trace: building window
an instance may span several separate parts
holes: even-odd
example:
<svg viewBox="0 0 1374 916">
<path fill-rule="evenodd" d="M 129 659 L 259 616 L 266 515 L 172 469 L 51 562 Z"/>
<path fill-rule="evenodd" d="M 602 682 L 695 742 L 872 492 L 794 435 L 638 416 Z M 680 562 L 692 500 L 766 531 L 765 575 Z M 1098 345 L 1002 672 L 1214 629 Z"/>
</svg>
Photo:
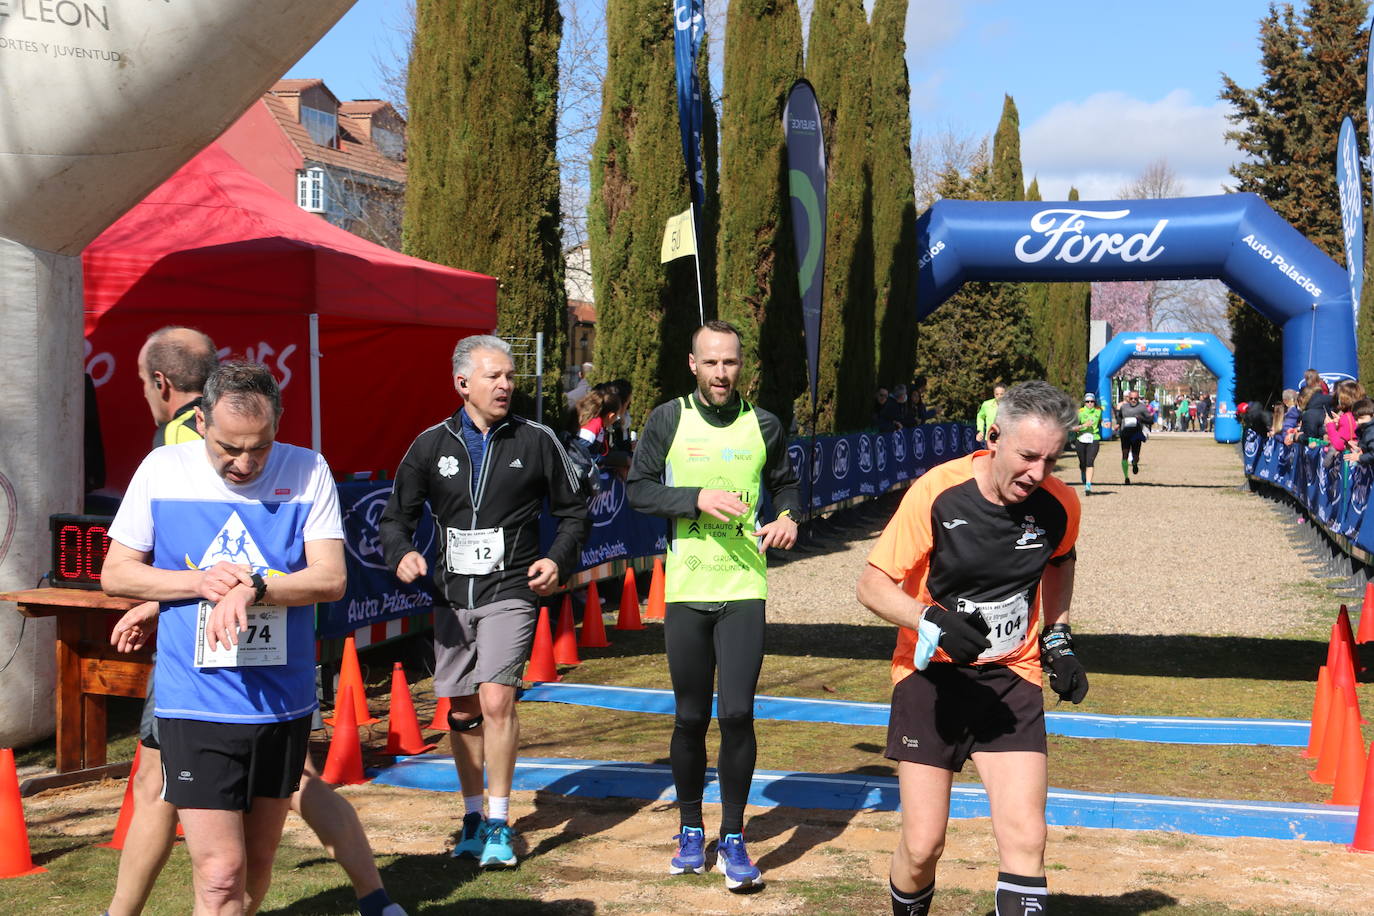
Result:
<svg viewBox="0 0 1374 916">
<path fill-rule="evenodd" d="M 403 136 L 393 131 L 373 126 L 371 132 L 373 142 L 384 156 L 396 161 L 402 161 L 405 156 L 405 145 Z"/>
<path fill-rule="evenodd" d="M 335 114 L 308 107 L 303 105 L 301 109 L 301 123 L 306 129 L 314 143 L 322 147 L 337 148 L 337 119 Z"/>
<path fill-rule="evenodd" d="M 325 174 L 323 169 L 319 167 L 313 167 L 298 173 L 298 205 L 303 209 L 310 212 L 319 213 L 325 212 L 327 203 L 325 191 Z"/>
</svg>

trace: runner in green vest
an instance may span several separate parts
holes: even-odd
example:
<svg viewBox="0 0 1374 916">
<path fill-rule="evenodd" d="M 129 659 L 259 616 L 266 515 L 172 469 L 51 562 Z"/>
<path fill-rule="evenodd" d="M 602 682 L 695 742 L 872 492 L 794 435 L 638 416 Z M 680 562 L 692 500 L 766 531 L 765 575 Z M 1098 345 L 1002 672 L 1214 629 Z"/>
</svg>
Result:
<svg viewBox="0 0 1374 916">
<path fill-rule="evenodd" d="M 741 891 L 763 883 L 743 840 L 743 818 L 756 758 L 752 707 L 763 655 L 767 587 L 765 550 L 792 548 L 797 536 L 798 482 L 788 459 L 784 431 L 778 417 L 745 401 L 734 391 L 742 365 L 739 333 L 727 322 L 711 321 L 695 332 L 688 364 L 697 379 L 697 391 L 656 407 L 645 424 L 627 481 L 629 503 L 636 510 L 670 519 L 671 535 L 665 569 L 665 644 L 677 710 L 670 755 L 681 820 L 677 853 L 670 862 L 670 874 L 705 872 L 705 839 L 702 808 L 706 766 L 706 737 L 718 668 L 717 715 L 721 738 L 718 766 L 722 819 L 716 865 L 729 889 Z M 767 489 L 777 518 L 759 525 L 759 496 Z"/>
<path fill-rule="evenodd" d="M 976 415 L 976 438 L 979 443 L 987 443 L 987 432 L 996 421 L 997 403 L 1005 392 L 1005 386 L 998 384 L 993 388 L 993 396 L 981 404 Z"/>
</svg>

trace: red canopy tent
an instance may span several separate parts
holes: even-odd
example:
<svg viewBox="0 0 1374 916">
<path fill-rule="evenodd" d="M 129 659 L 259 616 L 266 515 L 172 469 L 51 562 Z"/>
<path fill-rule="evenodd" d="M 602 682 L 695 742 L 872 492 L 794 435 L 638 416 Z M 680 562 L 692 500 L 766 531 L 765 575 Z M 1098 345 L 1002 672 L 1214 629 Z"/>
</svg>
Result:
<svg viewBox="0 0 1374 916">
<path fill-rule="evenodd" d="M 455 408 L 449 357 L 458 338 L 491 331 L 496 323 L 497 280 L 487 276 L 433 264 L 377 246 L 305 212 L 260 181 L 213 143 L 98 237 L 84 252 L 86 368 L 95 380 L 106 455 L 108 486 L 122 490 L 148 448 L 153 430 L 137 377 L 136 356 L 148 333 L 167 324 L 183 324 L 202 329 L 214 339 L 222 355 L 251 358 L 270 366 L 282 387 L 284 411 L 279 439 L 320 449 L 337 473 L 394 468 L 416 434 Z"/>
</svg>

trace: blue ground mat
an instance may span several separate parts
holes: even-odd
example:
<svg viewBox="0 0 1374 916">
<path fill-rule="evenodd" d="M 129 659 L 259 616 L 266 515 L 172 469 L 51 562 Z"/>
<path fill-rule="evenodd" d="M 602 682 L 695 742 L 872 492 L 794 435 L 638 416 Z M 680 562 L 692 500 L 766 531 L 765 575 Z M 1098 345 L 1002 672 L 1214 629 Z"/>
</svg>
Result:
<svg viewBox="0 0 1374 916">
<path fill-rule="evenodd" d="M 1099 739 L 1106 738 L 1160 743 L 1214 745 L 1264 745 L 1305 748 L 1309 738 L 1309 725 L 1306 721 L 1284 720 L 1125 716 L 1046 711 L 1047 733 L 1066 737 Z M 523 692 L 523 701 L 552 702 L 617 710 L 671 715 L 674 711 L 673 694 L 667 690 L 584 684 L 544 683 Z M 763 719 L 830 723 L 852 725 L 887 726 L 888 704 L 821 699 L 758 696 L 755 702 L 755 718 Z"/>
<path fill-rule="evenodd" d="M 1050 825 L 1169 831 L 1205 836 L 1273 838 L 1348 843 L 1353 839 L 1358 809 L 1351 806 L 1315 805 L 1083 793 L 1050 788 L 1046 812 Z M 557 758 L 522 758 L 517 765 L 513 788 L 526 791 L 541 790 L 567 796 L 605 798 L 610 797 L 674 801 L 671 771 L 667 765 Z M 883 776 L 756 771 L 748 803 L 763 807 L 784 806 L 845 811 L 898 809 L 897 779 Z M 459 786 L 451 757 L 433 754 L 398 758 L 394 766 L 370 773 L 376 784 L 455 793 Z M 960 783 L 953 786 L 950 813 L 955 818 L 987 817 L 989 813 L 987 796 L 981 785 Z M 704 801 L 718 804 L 719 794 L 714 771 L 709 769 Z"/>
</svg>

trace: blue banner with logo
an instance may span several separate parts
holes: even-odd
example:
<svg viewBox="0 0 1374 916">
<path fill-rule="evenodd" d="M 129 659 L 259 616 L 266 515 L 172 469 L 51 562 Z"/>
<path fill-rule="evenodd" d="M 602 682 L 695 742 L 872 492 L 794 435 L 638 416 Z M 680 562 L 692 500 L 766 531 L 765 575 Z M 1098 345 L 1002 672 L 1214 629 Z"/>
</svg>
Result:
<svg viewBox="0 0 1374 916">
<path fill-rule="evenodd" d="M 1322 446 L 1285 445 L 1279 437 L 1267 437 L 1247 429 L 1243 443 L 1244 466 L 1247 475 L 1283 488 L 1295 497 L 1313 519 L 1320 522 L 1335 534 L 1350 538 L 1363 550 L 1374 552 L 1374 523 L 1365 531 L 1363 523 L 1374 478 L 1374 465 L 1347 463 L 1344 455 L 1334 455 Z"/>
<path fill-rule="evenodd" d="M 696 59 L 705 30 L 703 0 L 673 0 L 674 26 L 674 55 L 680 131 L 685 164 L 691 186 L 692 204 L 696 212 L 700 213 L 705 201 L 704 182 L 700 153 L 700 139 L 703 126 L 703 104 L 701 90 L 696 71 Z"/>
<path fill-rule="evenodd" d="M 937 464 L 970 453 L 973 449 L 973 430 L 969 426 L 952 423 L 922 424 L 885 433 L 864 433 L 841 436 L 821 436 L 809 441 L 811 453 L 810 473 L 804 479 L 809 487 L 806 504 L 815 510 L 853 499 L 881 494 L 893 486 L 916 478 Z"/>
<path fill-rule="evenodd" d="M 1344 239 L 1344 250 L 1353 306 L 1353 315 L 1357 324 L 1362 291 L 1364 258 L 1364 232 L 1363 191 L 1357 135 L 1353 120 L 1348 115 L 1341 123 L 1338 139 L 1336 174 Z"/>
<path fill-rule="evenodd" d="M 826 152 L 817 97 L 810 83 L 800 78 L 790 88 L 784 110 L 784 138 L 788 165 L 789 201 L 792 232 L 796 255 L 811 403 L 814 411 L 817 394 L 828 200 Z"/>
<path fill-rule="evenodd" d="M 401 583 L 386 564 L 379 537 L 379 524 L 393 487 L 392 481 L 343 482 L 337 485 L 343 522 L 347 585 L 344 596 L 338 601 L 318 604 L 317 637 L 322 639 L 343 637 L 362 627 L 429 610 L 433 607 L 432 579 L 427 576 L 411 585 Z M 425 557 L 432 573 L 438 554 L 434 523 L 427 506 L 418 523 L 414 540 L 417 548 Z"/>
</svg>

